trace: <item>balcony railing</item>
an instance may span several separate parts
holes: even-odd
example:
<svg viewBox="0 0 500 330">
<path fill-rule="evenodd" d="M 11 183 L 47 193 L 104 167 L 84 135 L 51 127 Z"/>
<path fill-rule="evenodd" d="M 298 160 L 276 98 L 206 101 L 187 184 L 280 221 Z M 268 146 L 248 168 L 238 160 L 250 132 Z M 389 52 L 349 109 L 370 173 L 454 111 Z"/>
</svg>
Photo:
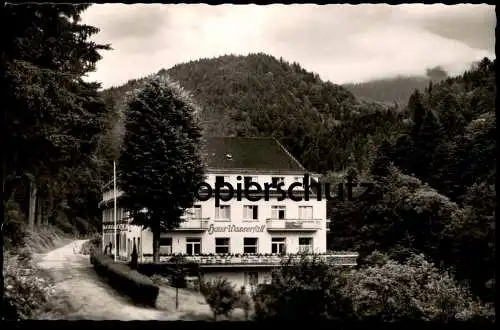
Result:
<svg viewBox="0 0 500 330">
<path fill-rule="evenodd" d="M 203 231 L 208 230 L 209 226 L 209 218 L 188 218 L 179 224 L 179 227 L 174 230 L 178 231 Z M 132 218 L 123 218 L 118 220 L 116 224 L 117 230 L 126 231 L 130 229 L 131 223 Z M 114 231 L 114 221 L 103 221 L 103 231 L 107 232 Z"/>
<path fill-rule="evenodd" d="M 103 198 L 101 202 L 102 203 L 103 203 L 110 200 L 114 199 L 114 194 L 113 190 L 109 191 L 108 191 L 103 194 Z M 117 198 L 121 197 L 123 195 L 123 191 L 117 190 Z"/>
<path fill-rule="evenodd" d="M 284 261 L 290 260 L 292 262 L 297 262 L 304 258 L 311 260 L 316 258 L 330 265 L 355 266 L 357 263 L 358 254 L 354 252 L 342 252 L 340 253 L 310 254 L 308 255 L 293 254 L 283 255 L 274 254 L 254 255 L 250 254 L 221 255 L 195 255 L 197 256 L 182 255 L 187 261 L 191 261 L 197 263 L 201 266 L 210 267 L 227 266 L 278 266 Z M 160 255 L 160 262 L 165 263 L 169 263 L 169 261 L 175 255 Z M 152 254 L 145 254 L 143 257 L 143 261 L 147 263 L 153 261 Z"/>
<path fill-rule="evenodd" d="M 302 231 L 306 230 L 310 231 L 314 231 L 322 228 L 322 224 L 324 221 L 317 219 L 285 219 L 281 220 L 275 219 L 267 219 L 267 227 L 268 231 L 272 231 L 276 230 L 283 231 Z"/>
<path fill-rule="evenodd" d="M 179 228 L 175 229 L 178 230 L 208 230 L 209 226 L 209 218 L 188 218 L 181 222 Z"/>
</svg>

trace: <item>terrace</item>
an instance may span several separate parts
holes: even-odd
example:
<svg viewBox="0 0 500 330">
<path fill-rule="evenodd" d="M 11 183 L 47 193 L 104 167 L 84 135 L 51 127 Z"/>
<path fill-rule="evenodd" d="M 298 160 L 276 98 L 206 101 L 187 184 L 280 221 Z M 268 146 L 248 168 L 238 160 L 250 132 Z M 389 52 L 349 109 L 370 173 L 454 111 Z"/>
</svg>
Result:
<svg viewBox="0 0 500 330">
<path fill-rule="evenodd" d="M 209 219 L 211 218 L 189 218 L 182 221 L 177 229 L 176 227 L 176 231 L 204 231 L 208 230 L 209 226 Z"/>
<path fill-rule="evenodd" d="M 210 255 L 160 255 L 160 263 L 171 263 L 171 258 L 182 256 L 186 261 L 198 263 L 202 267 L 235 267 L 239 266 L 266 267 L 272 267 L 280 265 L 284 261 L 298 262 L 303 258 L 310 260 L 316 259 L 324 262 L 330 265 L 349 266 L 353 266 L 357 265 L 358 253 L 352 252 L 331 252 L 333 253 L 315 254 L 282 254 L 238 254 L 218 255 L 214 254 Z M 150 263 L 154 260 L 151 254 L 144 254 L 142 260 L 146 263 Z"/>
</svg>

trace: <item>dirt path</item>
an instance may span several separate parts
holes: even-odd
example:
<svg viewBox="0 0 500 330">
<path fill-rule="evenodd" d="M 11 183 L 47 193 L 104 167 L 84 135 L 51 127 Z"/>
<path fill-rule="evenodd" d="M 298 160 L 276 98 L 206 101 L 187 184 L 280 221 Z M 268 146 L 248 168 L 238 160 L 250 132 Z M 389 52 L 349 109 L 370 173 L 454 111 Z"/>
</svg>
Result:
<svg viewBox="0 0 500 330">
<path fill-rule="evenodd" d="M 55 279 L 57 292 L 67 297 L 74 312 L 68 315 L 66 319 L 77 320 L 174 320 L 179 318 L 181 313 L 171 313 L 155 309 L 135 306 L 131 301 L 114 290 L 99 278 L 93 269 L 88 256 L 79 254 L 80 249 L 85 240 L 79 240 L 45 254 L 38 256 L 38 267 L 47 271 Z"/>
</svg>

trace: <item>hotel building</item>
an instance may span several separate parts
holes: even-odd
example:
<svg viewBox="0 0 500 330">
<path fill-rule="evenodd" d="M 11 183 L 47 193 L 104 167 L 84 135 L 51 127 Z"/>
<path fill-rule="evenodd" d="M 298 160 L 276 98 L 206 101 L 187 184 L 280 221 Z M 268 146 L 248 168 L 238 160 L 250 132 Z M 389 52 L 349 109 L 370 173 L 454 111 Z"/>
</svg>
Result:
<svg viewBox="0 0 500 330">
<path fill-rule="evenodd" d="M 284 255 L 303 253 L 317 254 L 327 262 L 337 265 L 356 265 L 357 252 L 328 253 L 326 240 L 328 227 L 326 213 L 326 199 L 324 195 L 319 199 L 313 190 L 309 191 L 309 201 L 303 199 L 307 193 L 301 186 L 293 188 L 293 194 L 303 200 L 295 201 L 286 196 L 285 200 L 278 200 L 283 195 L 272 188 L 266 199 L 264 193 L 260 194 L 253 192 L 248 200 L 243 193 L 240 199 L 235 192 L 233 198 L 227 201 L 221 201 L 217 207 L 214 194 L 209 199 L 195 201 L 192 209 L 188 210 L 180 227 L 171 232 L 162 233 L 160 243 L 160 261 L 166 261 L 174 254 L 181 254 L 199 263 L 205 278 L 225 277 L 238 286 L 252 286 L 270 281 L 271 268 L 279 265 Z M 286 192 L 289 186 L 295 183 L 302 183 L 306 174 L 315 179 L 279 142 L 271 138 L 207 137 L 205 153 L 207 158 L 206 182 L 214 189 L 216 182 L 228 182 L 236 189 L 239 183 L 244 188 L 244 183 L 256 182 L 264 189 L 266 184 L 283 182 L 282 189 Z M 118 258 L 128 261 L 135 243 L 139 254 L 139 262 L 152 262 L 152 233 L 147 229 L 130 224 L 127 212 L 118 207 L 117 214 L 118 223 L 117 236 Z M 114 230 L 113 221 L 113 193 L 112 186 L 105 191 L 101 204 L 103 209 L 103 245 L 110 244 Z M 255 201 L 251 196 L 261 196 L 260 200 Z M 122 192 L 118 192 L 118 199 Z"/>
</svg>

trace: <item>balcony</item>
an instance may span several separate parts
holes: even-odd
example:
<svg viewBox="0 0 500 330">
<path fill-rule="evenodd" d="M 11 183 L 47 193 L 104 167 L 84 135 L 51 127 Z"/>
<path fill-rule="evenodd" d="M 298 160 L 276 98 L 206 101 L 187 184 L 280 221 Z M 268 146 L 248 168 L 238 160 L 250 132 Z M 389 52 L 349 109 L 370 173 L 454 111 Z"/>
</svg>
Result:
<svg viewBox="0 0 500 330">
<path fill-rule="evenodd" d="M 322 229 L 324 221 L 317 219 L 285 219 L 281 220 L 277 219 L 267 219 L 267 230 L 270 231 L 316 231 Z"/>
<path fill-rule="evenodd" d="M 209 218 L 188 218 L 181 222 L 179 228 L 176 229 L 176 231 L 204 231 L 208 230 L 209 226 Z"/>
<path fill-rule="evenodd" d="M 131 221 L 131 218 L 120 218 L 122 219 L 117 219 L 116 224 L 116 230 L 120 232 L 127 231 L 129 230 Z M 103 221 L 102 224 L 102 230 L 107 233 L 114 232 L 115 228 L 115 221 L 111 221 L 107 220 L 109 221 Z"/>
<path fill-rule="evenodd" d="M 194 262 L 200 265 L 200 267 L 212 268 L 219 267 L 225 268 L 240 267 L 273 267 L 278 266 L 284 261 L 299 262 L 303 257 L 310 260 L 314 257 L 330 265 L 345 266 L 353 266 L 357 265 L 358 253 L 352 252 L 333 252 L 322 254 L 290 254 L 286 255 L 270 254 L 243 254 L 221 255 L 195 255 L 197 256 L 182 255 L 186 260 Z M 169 263 L 169 260 L 175 255 L 160 255 L 160 263 Z M 152 263 L 152 254 L 146 254 L 142 258 L 143 262 Z"/>
<path fill-rule="evenodd" d="M 104 193 L 103 192 L 103 197 L 100 203 L 104 203 L 108 201 L 114 200 L 114 194 L 113 190 L 111 190 Z M 119 190 L 117 190 L 117 199 L 121 197 L 123 194 L 123 192 Z"/>
</svg>

